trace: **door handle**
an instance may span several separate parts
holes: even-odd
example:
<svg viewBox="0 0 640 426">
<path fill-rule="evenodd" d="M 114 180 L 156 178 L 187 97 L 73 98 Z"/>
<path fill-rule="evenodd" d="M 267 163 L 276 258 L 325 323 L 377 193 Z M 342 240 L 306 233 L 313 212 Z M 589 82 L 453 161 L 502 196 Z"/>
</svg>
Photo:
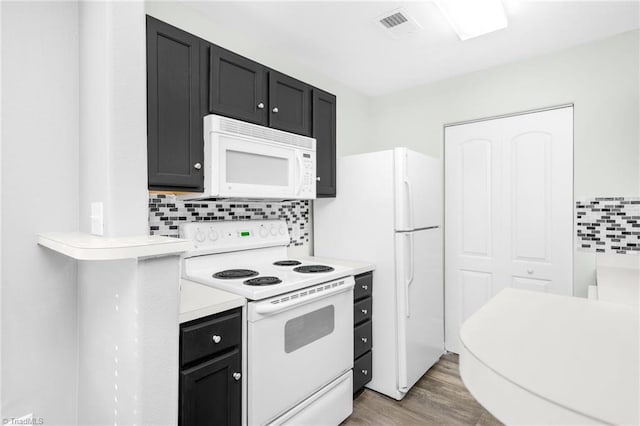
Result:
<svg viewBox="0 0 640 426">
<path fill-rule="evenodd" d="M 410 316 L 410 287 L 413 282 L 414 278 L 414 269 L 415 265 L 414 258 L 414 239 L 412 233 L 405 233 L 404 235 L 408 238 L 409 246 L 408 244 L 409 268 L 409 276 L 406 282 L 405 291 L 405 314 L 408 319 Z"/>
<path fill-rule="evenodd" d="M 409 211 L 408 214 L 409 222 L 407 228 L 412 230 L 413 226 L 413 204 L 412 189 L 412 185 L 408 177 L 404 177 L 404 183 L 406 187 L 407 191 L 407 207 Z"/>
</svg>

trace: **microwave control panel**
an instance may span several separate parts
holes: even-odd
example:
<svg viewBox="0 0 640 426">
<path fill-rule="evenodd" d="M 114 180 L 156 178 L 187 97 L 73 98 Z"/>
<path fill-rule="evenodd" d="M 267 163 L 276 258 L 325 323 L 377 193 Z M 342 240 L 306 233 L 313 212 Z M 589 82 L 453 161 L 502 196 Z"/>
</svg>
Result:
<svg viewBox="0 0 640 426">
<path fill-rule="evenodd" d="M 315 160 L 314 155 L 305 152 L 302 156 L 302 164 L 303 168 L 302 175 L 302 187 L 300 192 L 306 194 L 315 193 Z"/>
</svg>

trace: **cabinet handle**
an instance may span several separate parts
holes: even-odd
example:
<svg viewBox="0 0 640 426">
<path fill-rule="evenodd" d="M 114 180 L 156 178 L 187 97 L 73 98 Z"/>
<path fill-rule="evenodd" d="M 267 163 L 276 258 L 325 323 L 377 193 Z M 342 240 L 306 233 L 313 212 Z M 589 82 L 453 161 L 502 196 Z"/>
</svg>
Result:
<svg viewBox="0 0 640 426">
<path fill-rule="evenodd" d="M 361 339 L 363 343 L 367 343 L 368 339 L 367 337 L 362 337 Z"/>
<path fill-rule="evenodd" d="M 260 102 L 257 106 L 258 109 L 264 109 L 264 103 Z"/>
<path fill-rule="evenodd" d="M 202 167 L 201 163 L 197 162 L 199 163 L 195 163 L 193 167 L 197 170 L 200 170 Z"/>
<path fill-rule="evenodd" d="M 216 344 L 220 343 L 222 339 L 221 336 L 217 335 L 213 335 L 212 338 L 213 342 Z"/>
<path fill-rule="evenodd" d="M 280 110 L 276 107 L 275 106 L 272 110 L 273 113 L 278 113 L 279 111 Z"/>
<path fill-rule="evenodd" d="M 362 285 L 362 289 L 366 291 L 367 289 L 368 291 L 368 285 Z"/>
<path fill-rule="evenodd" d="M 362 369 L 361 371 L 363 375 L 366 375 L 364 376 L 368 375 L 368 370 L 366 369 Z"/>
<path fill-rule="evenodd" d="M 242 376 L 240 372 L 234 372 L 236 373 L 232 373 L 234 374 L 232 375 L 235 380 L 238 381 L 240 380 Z"/>
<path fill-rule="evenodd" d="M 362 314 L 366 315 L 368 314 L 368 310 L 367 309 L 363 309 L 361 310 Z"/>
<path fill-rule="evenodd" d="M 319 176 L 317 176 L 316 179 L 317 181 L 321 181 L 321 177 Z"/>
<path fill-rule="evenodd" d="M 534 270 L 532 269 L 527 269 L 527 273 L 530 275 L 534 273 Z"/>
</svg>

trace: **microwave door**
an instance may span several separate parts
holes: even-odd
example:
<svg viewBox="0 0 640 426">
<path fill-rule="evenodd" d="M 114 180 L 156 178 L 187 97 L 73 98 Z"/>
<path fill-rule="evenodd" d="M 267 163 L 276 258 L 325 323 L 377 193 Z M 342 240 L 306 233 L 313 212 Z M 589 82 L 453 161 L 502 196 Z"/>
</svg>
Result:
<svg viewBox="0 0 640 426">
<path fill-rule="evenodd" d="M 295 154 L 295 149 L 222 135 L 218 135 L 219 140 L 218 146 L 219 154 L 218 158 L 219 188 L 220 196 L 229 197 L 277 198 L 294 196 L 298 183 L 297 175 L 301 172 L 298 166 L 299 160 Z"/>
</svg>

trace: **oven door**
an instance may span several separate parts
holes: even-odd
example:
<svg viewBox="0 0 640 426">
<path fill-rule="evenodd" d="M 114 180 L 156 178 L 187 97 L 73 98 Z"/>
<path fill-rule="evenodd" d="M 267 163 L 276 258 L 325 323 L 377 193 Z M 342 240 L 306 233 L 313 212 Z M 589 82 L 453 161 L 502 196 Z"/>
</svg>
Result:
<svg viewBox="0 0 640 426">
<path fill-rule="evenodd" d="M 351 368 L 353 363 L 353 276 L 265 300 L 250 303 L 248 317 L 248 366 L 247 383 L 248 423 L 252 425 L 262 425 L 270 422 L 318 391 Z"/>
<path fill-rule="evenodd" d="M 211 166 L 205 172 L 209 172 L 210 180 L 207 180 L 211 195 L 222 197 L 269 198 L 293 198 L 299 190 L 303 167 L 300 155 L 295 148 L 280 144 L 272 144 L 266 141 L 221 133 L 212 132 L 209 137 L 211 161 L 204 161 Z"/>
</svg>

